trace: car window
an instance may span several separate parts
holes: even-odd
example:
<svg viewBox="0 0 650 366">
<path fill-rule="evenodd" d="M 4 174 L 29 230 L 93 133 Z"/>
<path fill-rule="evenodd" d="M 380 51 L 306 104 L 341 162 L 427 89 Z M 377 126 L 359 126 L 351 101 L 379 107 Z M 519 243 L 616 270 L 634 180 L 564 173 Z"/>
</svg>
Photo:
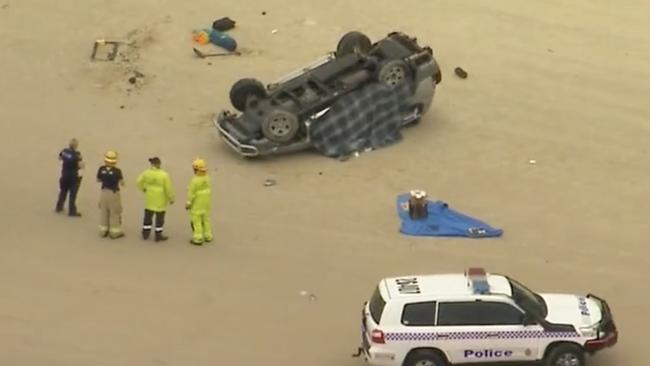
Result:
<svg viewBox="0 0 650 366">
<path fill-rule="evenodd" d="M 374 292 L 369 303 L 369 310 L 372 318 L 376 324 L 380 324 L 381 317 L 386 303 L 382 297 L 378 286 Z"/>
<path fill-rule="evenodd" d="M 508 304 L 496 302 L 480 302 L 480 317 L 481 325 L 512 325 L 523 324 L 523 313 L 516 308 Z"/>
<path fill-rule="evenodd" d="M 402 315 L 402 324 L 408 326 L 433 326 L 435 322 L 435 302 L 421 302 L 419 303 L 415 303 L 405 304 Z"/>
<path fill-rule="evenodd" d="M 464 325 L 515 325 L 523 323 L 523 313 L 514 307 L 505 303 L 477 301 L 475 302 L 440 303 L 438 309 L 438 320 L 437 324 L 441 326 Z"/>
<path fill-rule="evenodd" d="M 438 307 L 438 318 L 437 325 L 441 326 L 462 325 L 475 325 L 479 323 L 478 311 L 479 311 L 477 302 L 457 302 L 453 303 L 440 303 Z"/>
</svg>

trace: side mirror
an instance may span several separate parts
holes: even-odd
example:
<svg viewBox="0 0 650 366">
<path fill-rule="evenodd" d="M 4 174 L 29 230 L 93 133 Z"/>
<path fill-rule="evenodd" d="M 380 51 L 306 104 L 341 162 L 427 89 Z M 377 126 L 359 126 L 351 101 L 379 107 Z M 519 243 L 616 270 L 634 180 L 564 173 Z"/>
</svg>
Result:
<svg viewBox="0 0 650 366">
<path fill-rule="evenodd" d="M 525 326 L 534 325 L 538 323 L 529 315 L 525 314 L 524 314 L 523 317 L 523 325 Z"/>
</svg>

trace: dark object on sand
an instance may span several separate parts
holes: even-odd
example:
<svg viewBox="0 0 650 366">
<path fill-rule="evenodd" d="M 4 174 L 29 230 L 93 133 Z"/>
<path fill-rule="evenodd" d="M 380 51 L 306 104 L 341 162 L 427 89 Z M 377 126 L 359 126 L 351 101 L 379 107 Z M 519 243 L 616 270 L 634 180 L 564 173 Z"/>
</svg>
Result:
<svg viewBox="0 0 650 366">
<path fill-rule="evenodd" d="M 232 56 L 234 55 L 238 56 L 242 54 L 239 52 L 230 52 L 210 53 L 204 53 L 196 48 L 193 48 L 194 54 L 200 58 L 212 57 L 223 56 Z"/>
<path fill-rule="evenodd" d="M 217 31 L 223 32 L 234 28 L 236 23 L 236 22 L 228 17 L 224 17 L 213 22 L 212 28 Z"/>
<path fill-rule="evenodd" d="M 460 67 L 456 67 L 454 71 L 454 72 L 458 77 L 462 79 L 466 79 L 468 77 L 468 73 L 463 69 Z"/>
</svg>

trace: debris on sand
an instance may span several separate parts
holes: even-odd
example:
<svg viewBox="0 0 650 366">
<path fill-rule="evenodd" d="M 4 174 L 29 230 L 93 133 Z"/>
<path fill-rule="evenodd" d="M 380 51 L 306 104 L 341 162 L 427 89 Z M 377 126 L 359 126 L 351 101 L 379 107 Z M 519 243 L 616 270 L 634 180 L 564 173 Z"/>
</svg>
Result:
<svg viewBox="0 0 650 366">
<path fill-rule="evenodd" d="M 305 297 L 306 297 L 310 300 L 308 301 L 315 301 L 317 300 L 317 296 L 315 294 L 311 293 L 307 292 L 309 291 L 302 290 L 301 292 L 300 290 L 300 296 Z"/>
<path fill-rule="evenodd" d="M 460 67 L 456 67 L 454 70 L 454 72 L 458 77 L 462 79 L 466 79 L 468 76 L 468 74 L 465 70 Z"/>
<path fill-rule="evenodd" d="M 538 164 L 537 163 L 537 161 L 533 159 L 531 159 L 530 161 L 529 159 L 529 164 L 534 165 Z"/>
<path fill-rule="evenodd" d="M 278 183 L 273 179 L 269 179 L 271 178 L 267 179 L 266 179 L 263 184 L 266 187 L 270 187 L 275 185 Z"/>
<path fill-rule="evenodd" d="M 236 23 L 235 21 L 228 17 L 224 17 L 214 21 L 212 25 L 212 28 L 217 31 L 222 32 L 230 30 L 234 28 Z"/>
</svg>

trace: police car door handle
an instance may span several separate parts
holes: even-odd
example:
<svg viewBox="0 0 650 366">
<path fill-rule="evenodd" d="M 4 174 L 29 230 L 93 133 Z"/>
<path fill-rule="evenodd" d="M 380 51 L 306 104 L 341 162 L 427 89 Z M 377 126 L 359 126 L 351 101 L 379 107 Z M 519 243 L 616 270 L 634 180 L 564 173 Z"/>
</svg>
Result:
<svg viewBox="0 0 650 366">
<path fill-rule="evenodd" d="M 439 338 L 449 338 L 449 334 L 437 334 L 436 337 Z"/>
<path fill-rule="evenodd" d="M 491 333 L 487 333 L 486 336 L 488 338 L 495 338 L 499 336 L 499 333 L 495 332 L 489 332 Z"/>
</svg>

